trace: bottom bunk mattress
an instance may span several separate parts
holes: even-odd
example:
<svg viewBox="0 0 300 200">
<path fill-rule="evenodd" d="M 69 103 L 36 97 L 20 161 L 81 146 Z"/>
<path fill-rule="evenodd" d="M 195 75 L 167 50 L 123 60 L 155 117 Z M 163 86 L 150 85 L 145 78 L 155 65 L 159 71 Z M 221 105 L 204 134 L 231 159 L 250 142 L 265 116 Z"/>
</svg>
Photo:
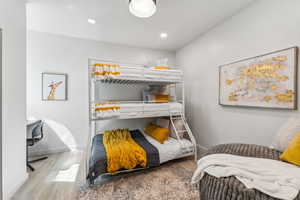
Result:
<svg viewBox="0 0 300 200">
<path fill-rule="evenodd" d="M 193 150 L 193 144 L 189 140 L 185 139 L 178 140 L 170 137 L 164 144 L 161 144 L 154 139 L 144 133 L 140 130 L 134 130 L 130 132 L 132 137 L 134 141 L 144 149 L 147 155 L 147 168 L 153 167 L 157 167 L 161 164 L 174 159 L 180 157 L 186 153 L 182 151 L 182 148 L 186 149 L 190 149 L 191 153 Z M 91 154 L 89 162 L 88 178 L 91 183 L 99 176 L 107 173 L 107 157 L 105 148 L 103 142 L 103 134 L 96 134 L 93 139 L 91 150 Z M 136 168 L 142 168 L 141 166 Z"/>
</svg>

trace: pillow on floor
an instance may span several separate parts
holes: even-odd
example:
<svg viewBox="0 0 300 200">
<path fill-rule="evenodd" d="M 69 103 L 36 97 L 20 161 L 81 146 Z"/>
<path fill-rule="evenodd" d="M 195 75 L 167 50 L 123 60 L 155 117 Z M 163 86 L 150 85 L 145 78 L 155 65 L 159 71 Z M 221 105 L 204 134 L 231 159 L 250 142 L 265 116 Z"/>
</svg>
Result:
<svg viewBox="0 0 300 200">
<path fill-rule="evenodd" d="M 284 152 L 280 155 L 280 159 L 287 162 L 300 166 L 300 131 L 293 139 L 292 141 Z"/>
<path fill-rule="evenodd" d="M 147 126 L 145 130 L 145 133 L 151 137 L 159 142 L 159 143 L 164 144 L 164 143 L 169 137 L 169 129 L 163 128 L 160 127 L 152 124 L 151 124 Z"/>
<path fill-rule="evenodd" d="M 293 139 L 300 131 L 300 118 L 293 117 L 283 124 L 282 126 L 277 133 L 277 135 L 274 140 L 273 143 L 272 147 L 278 150 L 283 151 L 287 148 Z"/>
</svg>

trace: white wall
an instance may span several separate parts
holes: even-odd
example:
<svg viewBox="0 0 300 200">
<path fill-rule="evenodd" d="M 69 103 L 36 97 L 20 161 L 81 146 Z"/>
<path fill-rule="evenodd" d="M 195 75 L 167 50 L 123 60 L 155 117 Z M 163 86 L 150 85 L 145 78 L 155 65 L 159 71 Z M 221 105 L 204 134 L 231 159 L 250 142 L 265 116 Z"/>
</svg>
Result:
<svg viewBox="0 0 300 200">
<path fill-rule="evenodd" d="M 242 59 L 294 46 L 300 46 L 300 11 L 300 0 L 260 0 L 253 4 L 249 7 L 203 35 L 189 45 L 177 52 L 177 64 L 183 67 L 185 74 L 188 106 L 187 108 L 192 129 L 197 136 L 198 143 L 202 145 L 208 146 L 220 143 L 237 142 L 251 143 L 269 145 L 274 135 L 280 126 L 290 117 L 295 115 L 299 115 L 299 111 L 285 111 L 266 109 L 250 109 L 234 107 L 225 107 L 218 105 L 218 66 Z"/>
<path fill-rule="evenodd" d="M 27 178 L 26 165 L 26 134 L 25 130 L 26 124 L 26 47 L 26 32 L 25 9 L 25 2 L 22 0 L 0 0 L 0 27 L 3 31 L 3 49 L 2 72 L 2 104 L 2 155 L 3 164 L 2 168 L 3 180 L 3 199 L 8 199 Z"/>
<path fill-rule="evenodd" d="M 173 65 L 175 61 L 175 53 L 138 48 L 114 45 L 88 40 L 74 38 L 32 31 L 28 31 L 28 67 L 27 72 L 28 76 L 27 83 L 28 116 L 47 120 L 47 124 L 45 134 L 47 137 L 32 149 L 32 153 L 39 153 L 63 151 L 69 146 L 75 145 L 79 148 L 83 148 L 87 140 L 88 128 L 88 58 L 98 58 L 106 60 L 114 60 L 127 63 L 133 63 L 146 64 L 151 61 L 164 57 L 168 57 Z M 41 101 L 41 72 L 54 72 L 67 73 L 69 78 L 68 95 L 68 101 L 53 102 Z"/>
</svg>

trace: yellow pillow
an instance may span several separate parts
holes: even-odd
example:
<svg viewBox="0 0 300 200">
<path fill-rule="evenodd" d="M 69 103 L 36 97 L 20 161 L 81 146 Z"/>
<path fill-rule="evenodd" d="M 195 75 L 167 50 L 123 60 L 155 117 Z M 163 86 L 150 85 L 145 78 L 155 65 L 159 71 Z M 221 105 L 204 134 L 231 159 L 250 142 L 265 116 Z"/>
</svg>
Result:
<svg viewBox="0 0 300 200">
<path fill-rule="evenodd" d="M 169 95 L 164 95 L 156 94 L 158 95 L 154 95 L 155 102 L 161 103 L 168 102 L 169 102 Z"/>
<path fill-rule="evenodd" d="M 159 70 L 166 70 L 171 69 L 171 67 L 165 66 L 155 66 L 154 69 Z"/>
<path fill-rule="evenodd" d="M 149 133 L 151 133 L 159 126 L 157 126 L 153 124 L 149 124 L 145 129 L 145 133 L 149 135 Z"/>
<path fill-rule="evenodd" d="M 280 159 L 287 162 L 300 166 L 300 131 L 293 139 L 292 141 L 282 154 L 280 155 Z"/>
<path fill-rule="evenodd" d="M 168 139 L 169 135 L 169 129 L 166 128 L 162 128 L 158 126 L 151 124 L 147 126 L 145 130 L 145 133 L 156 140 L 162 144 Z"/>
</svg>

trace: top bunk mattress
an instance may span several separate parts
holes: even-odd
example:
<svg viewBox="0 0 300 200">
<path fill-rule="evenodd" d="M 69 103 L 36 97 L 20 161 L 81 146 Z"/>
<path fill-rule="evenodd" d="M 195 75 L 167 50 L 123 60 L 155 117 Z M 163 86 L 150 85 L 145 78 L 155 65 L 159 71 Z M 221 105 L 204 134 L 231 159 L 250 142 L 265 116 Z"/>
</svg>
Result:
<svg viewBox="0 0 300 200">
<path fill-rule="evenodd" d="M 101 64 L 97 63 L 91 66 L 93 66 L 92 72 L 94 80 L 135 80 L 154 81 L 177 82 L 181 82 L 183 78 L 183 73 L 181 70 L 173 68 L 148 68 L 140 66 L 129 66 L 121 65 L 105 64 Z"/>
</svg>

